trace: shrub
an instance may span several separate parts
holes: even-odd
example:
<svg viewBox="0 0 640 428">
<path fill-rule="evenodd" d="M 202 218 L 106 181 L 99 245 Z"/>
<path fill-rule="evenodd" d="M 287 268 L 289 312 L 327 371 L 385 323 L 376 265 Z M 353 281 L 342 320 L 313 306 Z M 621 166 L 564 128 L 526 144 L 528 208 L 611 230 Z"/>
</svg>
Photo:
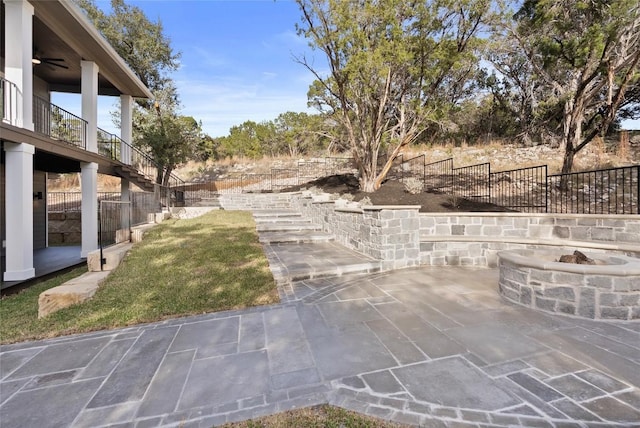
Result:
<svg viewBox="0 0 640 428">
<path fill-rule="evenodd" d="M 409 177 L 411 178 L 406 179 L 404 183 L 405 191 L 406 191 L 411 194 L 418 194 L 422 192 L 423 190 L 423 184 L 420 180 L 413 177 Z"/>
<path fill-rule="evenodd" d="M 359 202 L 361 206 L 372 206 L 373 204 L 370 198 L 371 197 L 365 196 Z"/>
</svg>

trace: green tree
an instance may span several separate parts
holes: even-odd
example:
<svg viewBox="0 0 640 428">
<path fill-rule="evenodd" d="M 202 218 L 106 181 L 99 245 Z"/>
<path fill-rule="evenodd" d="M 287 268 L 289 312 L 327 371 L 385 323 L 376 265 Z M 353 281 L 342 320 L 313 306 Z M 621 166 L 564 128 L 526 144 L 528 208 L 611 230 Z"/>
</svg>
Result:
<svg viewBox="0 0 640 428">
<path fill-rule="evenodd" d="M 297 58 L 299 62 L 310 70 L 317 79 L 309 90 L 310 104 L 333 115 L 334 120 L 344 129 L 351 152 L 359 171 L 361 189 L 368 192 L 378 189 L 391 166 L 403 147 L 414 142 L 429 125 L 441 123 L 451 105 L 467 94 L 478 64 L 475 51 L 482 44 L 477 34 L 490 14 L 490 2 L 486 0 L 438 0 L 423 2 L 400 0 L 363 0 L 359 1 L 319 0 L 296 0 L 302 12 L 302 23 L 298 28 L 299 33 L 308 38 L 311 46 L 321 51 L 328 59 L 329 75 L 324 75 L 306 57 Z M 389 154 L 387 163 L 379 170 L 378 154 L 385 149 Z"/>
<path fill-rule="evenodd" d="M 640 83 L 640 3 L 635 0 L 526 0 L 515 16 L 515 23 L 506 26 L 506 37 L 516 42 L 538 80 L 545 85 L 550 95 L 547 101 L 550 109 L 554 103 L 561 114 L 562 138 L 565 149 L 562 173 L 571 172 L 575 155 L 599 135 L 604 136 L 622 112 L 633 114 L 633 102 L 638 102 L 638 90 Z"/>
<path fill-rule="evenodd" d="M 310 115 L 303 112 L 301 113 L 289 111 L 281 114 L 275 120 L 275 124 L 280 150 L 293 157 L 312 152 L 322 148 L 326 140 L 324 133 L 322 131 L 322 117 L 319 115 Z"/>
<path fill-rule="evenodd" d="M 157 173 L 156 182 L 164 186 L 168 186 L 172 171 L 179 165 L 192 158 L 203 138 L 201 124 L 193 118 L 188 116 L 182 116 L 178 114 L 177 96 L 172 85 L 165 84 L 165 89 L 154 92 L 155 98 L 153 107 L 149 108 L 140 107 L 136 108 L 134 116 L 134 144 L 150 154 L 157 165 Z"/>
<path fill-rule="evenodd" d="M 244 157 L 255 159 L 262 157 L 264 153 L 265 138 L 270 138 L 270 135 L 264 124 L 260 124 L 250 120 L 231 128 L 228 136 L 221 138 L 221 144 L 223 153 L 227 156 L 231 157 L 235 156 Z"/>
<path fill-rule="evenodd" d="M 174 52 L 170 40 L 164 33 L 163 26 L 160 20 L 151 21 L 140 8 L 126 4 L 123 0 L 111 0 L 111 14 L 106 14 L 96 6 L 95 0 L 74 0 L 87 14 L 90 19 L 98 29 L 146 86 L 153 92 L 161 90 L 170 79 L 167 74 L 176 70 L 179 64 L 180 53 Z"/>
</svg>

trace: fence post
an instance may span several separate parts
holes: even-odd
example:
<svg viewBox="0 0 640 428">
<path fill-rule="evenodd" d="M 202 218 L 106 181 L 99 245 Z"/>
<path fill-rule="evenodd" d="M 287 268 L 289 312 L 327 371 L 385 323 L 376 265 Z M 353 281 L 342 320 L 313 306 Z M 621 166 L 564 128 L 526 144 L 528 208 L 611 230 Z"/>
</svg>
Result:
<svg viewBox="0 0 640 428">
<path fill-rule="evenodd" d="M 492 191 L 491 170 L 491 166 L 489 162 L 488 167 L 488 203 L 491 203 L 492 199 Z"/>
<path fill-rule="evenodd" d="M 544 165 L 544 169 L 545 181 L 544 179 L 545 187 L 545 192 L 544 190 L 545 196 L 545 213 L 549 213 L 549 188 L 550 188 L 549 184 L 549 180 L 548 169 L 547 165 Z"/>
<path fill-rule="evenodd" d="M 640 165 L 636 165 L 636 200 L 637 214 L 640 214 Z"/>
</svg>

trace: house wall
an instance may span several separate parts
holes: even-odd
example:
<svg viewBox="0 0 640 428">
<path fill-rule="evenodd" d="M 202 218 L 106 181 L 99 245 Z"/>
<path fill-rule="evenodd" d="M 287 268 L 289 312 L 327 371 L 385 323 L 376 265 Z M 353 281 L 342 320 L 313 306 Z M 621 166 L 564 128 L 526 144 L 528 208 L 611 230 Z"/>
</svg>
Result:
<svg viewBox="0 0 640 428">
<path fill-rule="evenodd" d="M 34 95 L 44 99 L 50 103 L 50 95 L 49 86 L 47 82 L 38 77 L 34 75 L 33 78 L 33 91 Z"/>
<path fill-rule="evenodd" d="M 33 206 L 33 249 L 39 249 L 46 248 L 47 244 L 47 212 L 46 189 L 46 173 L 42 171 L 35 171 L 33 181 L 33 190 L 34 194 L 42 192 L 42 199 L 38 199 L 34 197 Z"/>
</svg>

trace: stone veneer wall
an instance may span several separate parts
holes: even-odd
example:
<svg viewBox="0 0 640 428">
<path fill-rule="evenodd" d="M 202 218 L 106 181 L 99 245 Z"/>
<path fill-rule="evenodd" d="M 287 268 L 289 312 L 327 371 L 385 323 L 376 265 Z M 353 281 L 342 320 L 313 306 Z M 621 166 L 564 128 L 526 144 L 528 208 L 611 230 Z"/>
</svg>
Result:
<svg viewBox="0 0 640 428">
<path fill-rule="evenodd" d="M 50 212 L 48 215 L 48 245 L 53 246 L 63 244 L 81 244 L 81 212 Z"/>
<path fill-rule="evenodd" d="M 239 193 L 237 194 L 223 194 L 218 196 L 217 201 L 223 209 L 234 210 L 250 210 L 273 209 L 294 209 L 297 205 L 295 200 L 299 197 L 299 193 L 272 193 L 268 194 L 254 193 Z"/>
<path fill-rule="evenodd" d="M 632 215 L 535 214 L 509 213 L 445 213 L 424 214 L 420 213 L 421 263 L 427 265 L 458 265 L 497 266 L 497 251 L 514 249 L 539 249 L 553 247 L 562 247 L 568 250 L 579 249 L 601 252 L 613 252 L 640 257 L 640 216 Z"/>
<path fill-rule="evenodd" d="M 383 261 L 383 269 L 390 269 L 421 265 L 468 265 L 497 267 L 497 252 L 502 250 L 560 248 L 570 251 L 578 249 L 596 252 L 612 252 L 640 258 L 640 215 L 595 215 L 496 213 L 418 213 L 419 207 L 395 206 L 381 206 L 361 207 L 357 204 L 330 201 L 328 195 L 312 195 L 299 192 L 292 193 L 258 194 L 221 194 L 218 201 L 224 209 L 292 209 L 299 210 L 314 223 L 322 226 L 324 231 L 334 234 L 336 241 L 349 248 Z"/>
<path fill-rule="evenodd" d="M 336 241 L 349 248 L 382 261 L 382 269 L 386 270 L 420 265 L 418 207 L 394 206 L 373 206 L 361 207 L 356 204 L 341 204 L 331 201 L 315 201 L 311 198 L 302 198 L 300 206 L 303 213 L 311 219 L 313 223 L 322 225 L 322 229 L 335 235 Z"/>
</svg>

